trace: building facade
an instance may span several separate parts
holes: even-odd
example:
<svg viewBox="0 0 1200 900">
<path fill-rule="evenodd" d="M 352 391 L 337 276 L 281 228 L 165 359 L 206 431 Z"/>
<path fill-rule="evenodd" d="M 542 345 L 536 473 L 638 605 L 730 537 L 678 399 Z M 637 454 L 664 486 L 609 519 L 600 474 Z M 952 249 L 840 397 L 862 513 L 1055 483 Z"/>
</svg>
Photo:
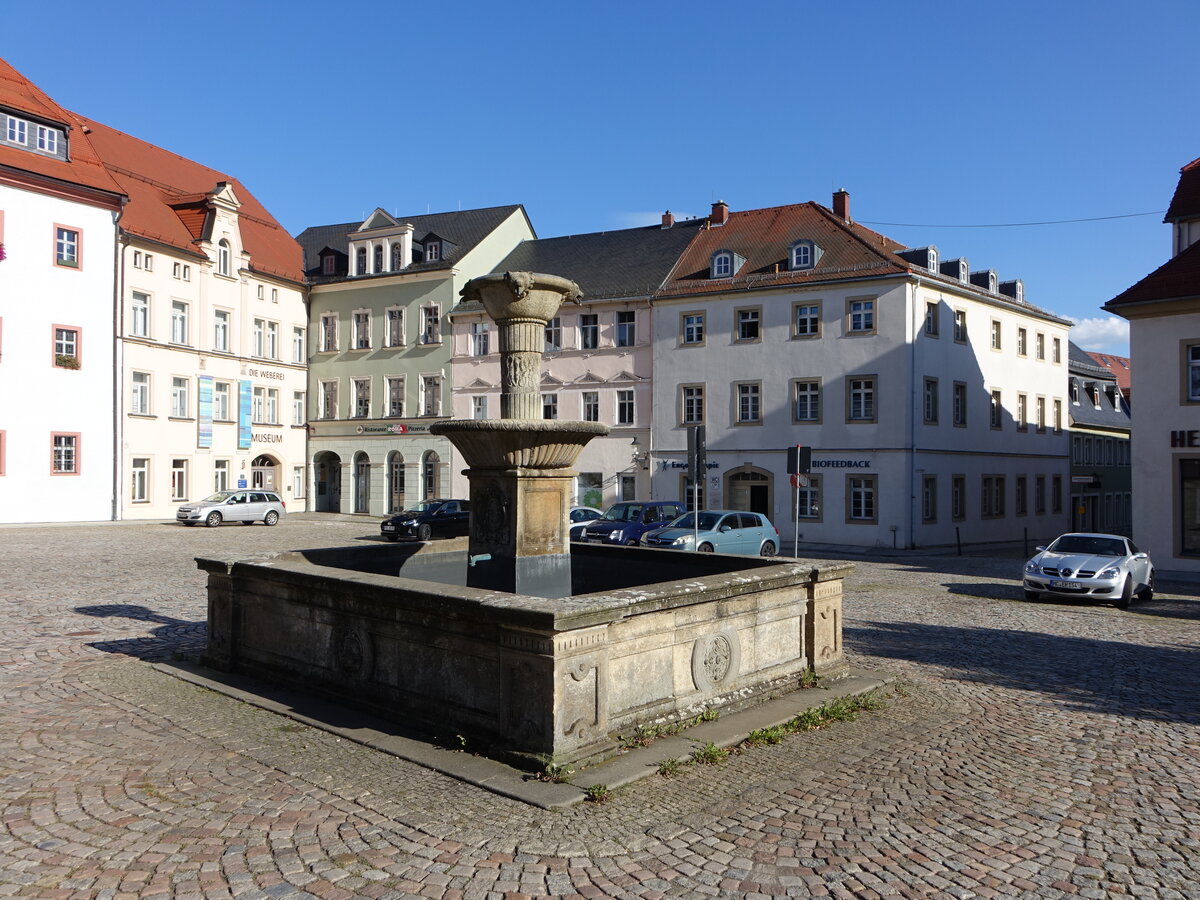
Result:
<svg viewBox="0 0 1200 900">
<path fill-rule="evenodd" d="M 603 509 L 620 500 L 648 499 L 651 495 L 653 354 L 650 299 L 699 229 L 699 220 L 678 222 L 667 212 L 659 226 L 524 241 L 496 266 L 495 271 L 534 271 L 570 278 L 584 291 L 581 304 L 564 306 L 547 328 L 541 379 L 543 418 L 602 422 L 610 426 L 610 434 L 588 442 L 576 463 L 577 478 L 573 503 Z M 500 418 L 500 368 L 495 326 L 480 304 L 463 302 L 453 309 L 453 413 L 456 418 Z M 467 478 L 456 467 L 451 479 L 457 496 L 466 496 Z"/>
<path fill-rule="evenodd" d="M 732 213 L 720 202 L 654 300 L 654 496 L 691 500 L 686 467 L 687 430 L 705 424 L 708 466 L 699 501 L 705 507 L 746 509 L 767 514 L 780 529 L 784 550 L 809 542 L 872 546 L 918 547 L 1054 536 L 1065 526 L 1069 470 L 1065 404 L 1068 323 L 1026 303 L 1020 281 L 999 283 L 995 271 L 971 272 L 965 259 L 941 261 L 934 247 L 911 250 L 850 220 L 848 194 L 837 192 L 832 210 L 816 203 Z M 794 488 L 786 470 L 787 447 L 812 447 L 812 471 Z"/>
<path fill-rule="evenodd" d="M 429 434 L 430 423 L 451 417 L 451 335 L 448 315 L 466 281 L 489 270 L 521 241 L 535 237 L 523 207 L 513 206 L 397 218 L 378 208 L 366 221 L 313 227 L 300 234 L 310 288 L 309 321 L 309 412 L 313 510 L 382 516 L 397 512 L 418 501 L 450 495 L 453 448 L 446 439 Z"/>
<path fill-rule="evenodd" d="M 1172 256 L 1165 264 L 1105 304 L 1105 309 L 1130 321 L 1130 357 L 1136 368 L 1137 407 L 1132 412 L 1132 454 L 1133 536 L 1140 548 L 1150 553 L 1158 569 L 1200 573 L 1200 158 L 1182 168 L 1176 189 L 1164 221 L 1172 227 Z"/>
<path fill-rule="evenodd" d="M 1087 352 L 1071 343 L 1069 347 L 1069 369 L 1068 408 L 1071 433 L 1071 529 L 1078 531 L 1130 534 L 1132 525 L 1132 494 L 1129 405 L 1117 379 L 1109 367 L 1096 362 L 1096 354 Z"/>
<path fill-rule="evenodd" d="M 107 520 L 113 518 L 116 385 L 113 340 L 117 223 L 126 199 L 122 189 L 100 163 L 83 121 L 57 104 L 0 59 L 0 396 L 0 522 Z"/>
</svg>

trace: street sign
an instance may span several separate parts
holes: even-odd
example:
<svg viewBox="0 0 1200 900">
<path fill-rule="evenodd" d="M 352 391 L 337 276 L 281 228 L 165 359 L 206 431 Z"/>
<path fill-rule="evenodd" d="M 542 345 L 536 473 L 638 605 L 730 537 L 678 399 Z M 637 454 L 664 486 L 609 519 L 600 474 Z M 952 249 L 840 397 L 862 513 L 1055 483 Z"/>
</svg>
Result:
<svg viewBox="0 0 1200 900">
<path fill-rule="evenodd" d="M 808 476 L 800 474 L 792 474 L 790 477 L 791 483 L 794 487 L 799 488 L 808 487 Z"/>
<path fill-rule="evenodd" d="M 787 473 L 792 474 L 809 474 L 811 467 L 811 447 L 803 445 L 796 445 L 787 448 Z"/>
<path fill-rule="evenodd" d="M 700 484 L 707 467 L 705 425 L 701 424 L 688 427 L 688 459 L 689 477 L 693 484 Z"/>
</svg>

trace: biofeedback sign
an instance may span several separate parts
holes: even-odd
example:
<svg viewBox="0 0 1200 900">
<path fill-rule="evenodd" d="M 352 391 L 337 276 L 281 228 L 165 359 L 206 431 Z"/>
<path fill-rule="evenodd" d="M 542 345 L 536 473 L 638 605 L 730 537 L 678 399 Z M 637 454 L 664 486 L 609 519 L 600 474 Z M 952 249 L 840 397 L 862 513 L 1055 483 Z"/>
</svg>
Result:
<svg viewBox="0 0 1200 900">
<path fill-rule="evenodd" d="M 871 464 L 870 460 L 836 459 L 813 459 L 811 463 L 811 469 L 860 468 L 870 468 Z"/>
</svg>

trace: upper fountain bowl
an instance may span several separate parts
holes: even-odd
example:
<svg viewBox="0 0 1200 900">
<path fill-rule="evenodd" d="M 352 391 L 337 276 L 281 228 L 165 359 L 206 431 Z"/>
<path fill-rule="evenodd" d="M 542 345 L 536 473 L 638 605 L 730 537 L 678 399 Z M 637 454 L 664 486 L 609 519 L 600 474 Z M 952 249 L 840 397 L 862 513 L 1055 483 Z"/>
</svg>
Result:
<svg viewBox="0 0 1200 900">
<path fill-rule="evenodd" d="M 506 272 L 481 276 L 470 280 L 461 291 L 464 299 L 481 303 L 491 318 L 498 323 L 515 319 L 547 321 L 553 317 L 564 302 L 577 302 L 582 296 L 580 289 L 573 281 L 559 276 L 529 272 Z"/>
</svg>

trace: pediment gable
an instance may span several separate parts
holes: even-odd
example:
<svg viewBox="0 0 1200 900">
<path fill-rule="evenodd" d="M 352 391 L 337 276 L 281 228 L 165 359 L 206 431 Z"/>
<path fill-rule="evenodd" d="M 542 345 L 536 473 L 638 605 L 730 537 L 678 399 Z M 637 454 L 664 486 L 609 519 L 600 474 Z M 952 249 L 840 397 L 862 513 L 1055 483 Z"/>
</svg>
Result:
<svg viewBox="0 0 1200 900">
<path fill-rule="evenodd" d="M 360 232 L 372 230 L 378 228 L 394 227 L 400 224 L 397 220 L 381 208 L 376 208 L 360 226 L 355 230 Z"/>
</svg>

